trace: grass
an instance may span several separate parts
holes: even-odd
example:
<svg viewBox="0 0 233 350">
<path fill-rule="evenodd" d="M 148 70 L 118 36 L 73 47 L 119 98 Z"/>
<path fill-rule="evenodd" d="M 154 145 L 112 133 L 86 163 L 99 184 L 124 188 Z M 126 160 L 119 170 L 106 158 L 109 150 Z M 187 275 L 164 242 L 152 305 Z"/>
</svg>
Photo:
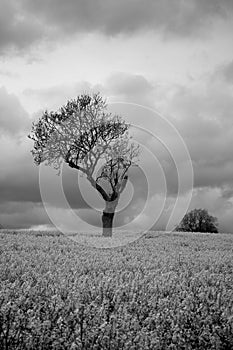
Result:
<svg viewBox="0 0 233 350">
<path fill-rule="evenodd" d="M 232 349 L 233 335 L 233 234 L 197 234 L 149 232 L 131 244 L 111 249 L 98 249 L 82 245 L 56 232 L 33 232 L 0 230 L 0 349 L 7 349 L 74 349 L 154 349 Z"/>
<path fill-rule="evenodd" d="M 101 232 L 95 233 L 92 232 L 88 233 L 82 233 L 72 234 L 72 239 L 81 244 L 83 244 L 90 247 L 103 248 L 113 248 L 126 245 L 127 244 L 131 243 L 140 238 L 143 234 L 139 232 L 120 231 L 114 230 L 112 236 L 110 237 L 103 237 Z"/>
</svg>

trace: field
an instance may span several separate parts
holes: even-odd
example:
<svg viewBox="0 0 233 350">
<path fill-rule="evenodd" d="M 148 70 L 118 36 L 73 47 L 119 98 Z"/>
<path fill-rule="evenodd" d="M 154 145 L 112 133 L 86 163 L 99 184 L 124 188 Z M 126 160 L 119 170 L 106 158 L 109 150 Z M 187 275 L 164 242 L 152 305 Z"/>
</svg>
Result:
<svg viewBox="0 0 233 350">
<path fill-rule="evenodd" d="M 83 246 L 66 237 L 50 232 L 28 232 L 0 231 L 0 348 L 4 350 L 23 349 L 57 349 L 92 349 L 96 350 L 141 349 L 233 349 L 233 234 L 192 234 L 178 233 L 174 234 L 151 232 L 129 245 L 111 249 L 100 249 Z"/>
</svg>

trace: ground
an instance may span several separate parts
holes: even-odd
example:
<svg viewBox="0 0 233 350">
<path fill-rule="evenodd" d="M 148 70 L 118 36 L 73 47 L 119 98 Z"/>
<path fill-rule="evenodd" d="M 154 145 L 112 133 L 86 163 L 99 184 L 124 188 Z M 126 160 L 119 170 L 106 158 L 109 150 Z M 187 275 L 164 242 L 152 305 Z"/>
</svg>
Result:
<svg viewBox="0 0 233 350">
<path fill-rule="evenodd" d="M 55 232 L 27 232 L 0 230 L 0 349 L 9 349 L 152 349 L 232 349 L 233 335 L 233 234 L 199 234 L 150 232 L 137 240 L 127 245 L 110 249 L 106 248 L 100 249 L 85 246 Z"/>
</svg>

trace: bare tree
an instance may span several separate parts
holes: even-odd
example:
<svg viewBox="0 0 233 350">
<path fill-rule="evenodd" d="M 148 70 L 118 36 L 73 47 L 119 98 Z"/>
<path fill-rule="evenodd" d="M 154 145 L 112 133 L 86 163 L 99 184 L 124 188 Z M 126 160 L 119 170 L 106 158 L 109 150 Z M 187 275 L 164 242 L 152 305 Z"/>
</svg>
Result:
<svg viewBox="0 0 233 350">
<path fill-rule="evenodd" d="M 114 214 L 121 194 L 126 186 L 128 178 L 128 171 L 130 167 L 136 164 L 139 152 L 139 146 L 132 143 L 129 134 L 129 125 L 120 117 L 107 112 L 107 105 L 104 99 L 98 93 L 91 95 L 87 94 L 79 95 L 76 100 L 71 100 L 57 112 L 44 112 L 38 122 L 33 123 L 31 132 L 28 137 L 34 141 L 34 146 L 32 153 L 35 163 L 39 165 L 44 162 L 58 170 L 59 175 L 61 166 L 64 161 L 72 168 L 82 172 L 90 183 L 100 194 L 105 202 L 102 218 L 104 236 L 111 236 Z"/>
</svg>

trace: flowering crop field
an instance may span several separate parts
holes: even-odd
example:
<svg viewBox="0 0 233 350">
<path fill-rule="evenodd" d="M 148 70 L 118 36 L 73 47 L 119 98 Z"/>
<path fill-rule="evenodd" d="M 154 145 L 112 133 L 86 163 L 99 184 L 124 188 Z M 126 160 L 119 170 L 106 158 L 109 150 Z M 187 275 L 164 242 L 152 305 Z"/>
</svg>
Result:
<svg viewBox="0 0 233 350">
<path fill-rule="evenodd" d="M 6 231 L 1 230 L 0 235 L 0 349 L 33 349 L 37 350 L 48 349 L 112 349 L 154 349 L 233 349 L 233 234 L 195 234 L 150 232 L 137 241 L 126 246 L 110 249 L 100 249 L 83 246 L 64 236 L 55 233 Z"/>
</svg>

